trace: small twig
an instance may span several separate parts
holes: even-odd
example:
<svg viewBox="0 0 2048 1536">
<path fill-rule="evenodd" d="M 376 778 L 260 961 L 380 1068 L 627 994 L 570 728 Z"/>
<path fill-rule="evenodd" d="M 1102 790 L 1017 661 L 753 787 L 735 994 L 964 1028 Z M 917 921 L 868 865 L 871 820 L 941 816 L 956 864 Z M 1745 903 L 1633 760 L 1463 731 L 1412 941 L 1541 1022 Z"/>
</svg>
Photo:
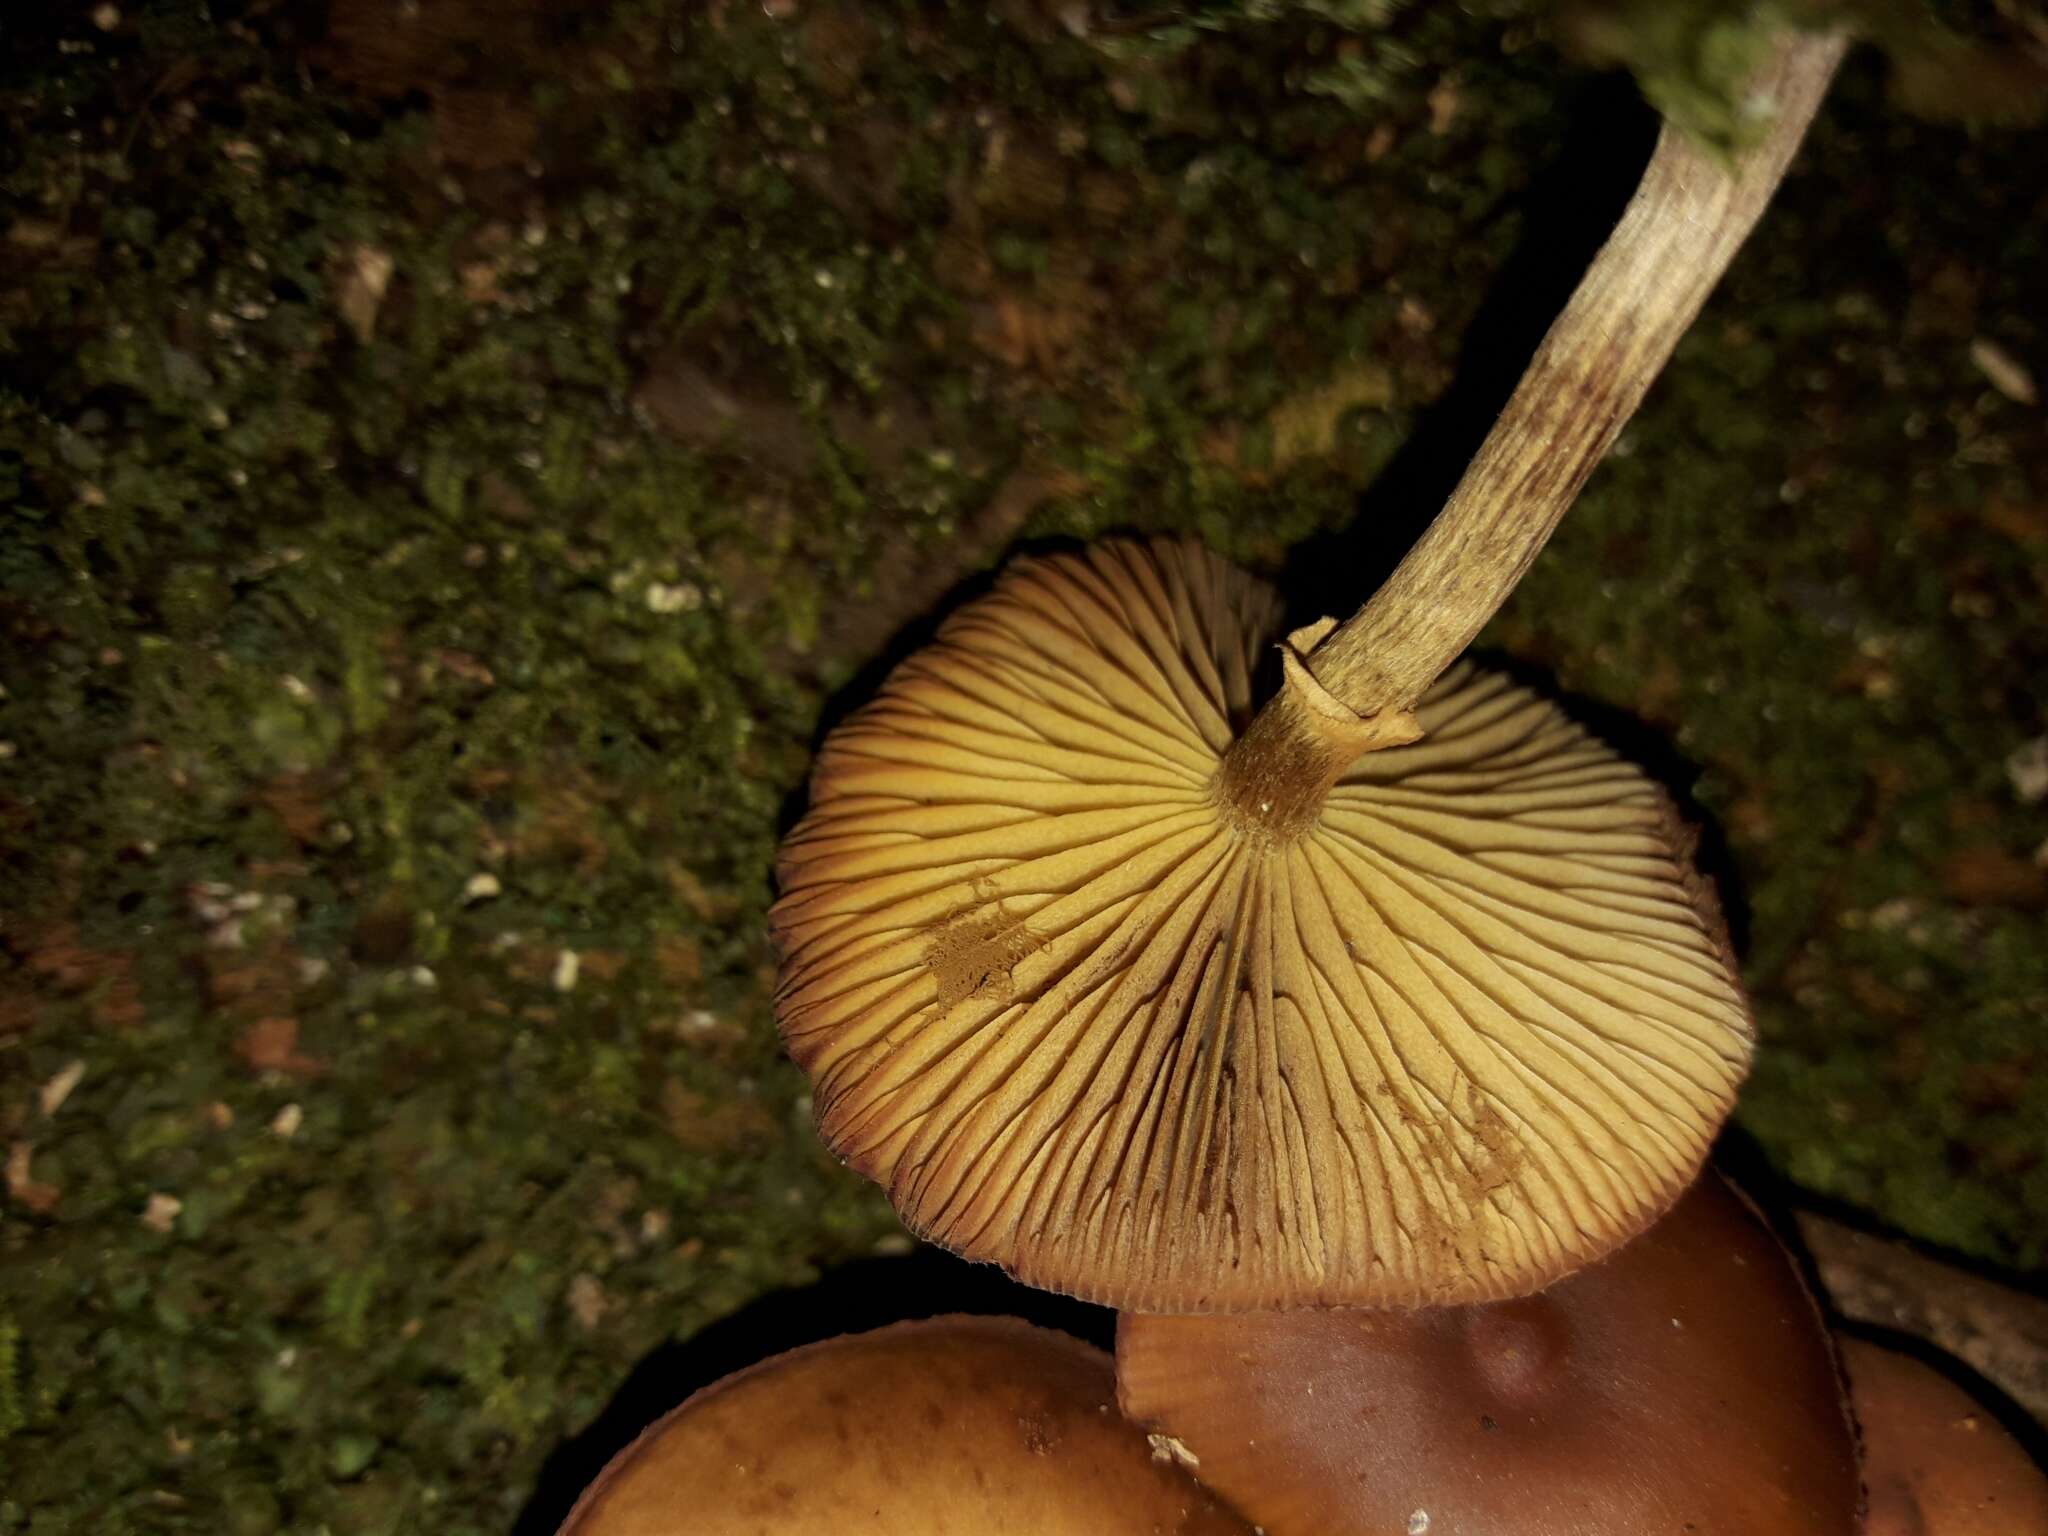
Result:
<svg viewBox="0 0 2048 1536">
<path fill-rule="evenodd" d="M 1774 114 L 1768 132 L 1729 169 L 1668 124 L 1624 215 L 1537 351 L 1516 391 L 1443 510 L 1380 591 L 1311 652 L 1309 667 L 1328 692 L 1362 716 L 1407 709 L 1467 646 L 1515 586 L 1649 387 L 1770 199 L 1825 92 L 1847 44 L 1836 35 L 1789 35 L 1752 88 Z"/>
</svg>

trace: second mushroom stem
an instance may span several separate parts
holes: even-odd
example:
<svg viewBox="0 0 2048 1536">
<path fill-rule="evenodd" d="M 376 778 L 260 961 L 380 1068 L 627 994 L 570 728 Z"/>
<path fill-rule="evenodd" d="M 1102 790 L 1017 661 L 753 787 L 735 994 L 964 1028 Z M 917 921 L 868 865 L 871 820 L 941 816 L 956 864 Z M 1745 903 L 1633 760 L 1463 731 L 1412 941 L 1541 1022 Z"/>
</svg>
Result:
<svg viewBox="0 0 2048 1536">
<path fill-rule="evenodd" d="M 1847 46 L 1836 34 L 1787 34 L 1751 84 L 1750 95 L 1769 127 L 1729 165 L 1667 123 L 1625 213 L 1537 350 L 1522 380 L 1442 511 L 1383 586 L 1356 614 L 1327 634 L 1308 656 L 1308 666 L 1326 691 L 1363 718 L 1409 708 L 1468 645 L 1511 592 L 1635 409 L 1756 221 L 1782 178 Z"/>
</svg>

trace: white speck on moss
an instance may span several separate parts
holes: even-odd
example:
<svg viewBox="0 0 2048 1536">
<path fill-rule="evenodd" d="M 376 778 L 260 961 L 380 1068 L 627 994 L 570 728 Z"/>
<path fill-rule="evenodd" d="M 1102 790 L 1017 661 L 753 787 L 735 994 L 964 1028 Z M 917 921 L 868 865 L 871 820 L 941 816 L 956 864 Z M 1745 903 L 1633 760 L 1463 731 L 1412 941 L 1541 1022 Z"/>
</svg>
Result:
<svg viewBox="0 0 2048 1536">
<path fill-rule="evenodd" d="M 163 1234 L 169 1234 L 177 1217 L 183 1208 L 182 1201 L 174 1196 L 160 1192 L 149 1195 L 141 1218 L 142 1223 L 151 1230 Z"/>
<path fill-rule="evenodd" d="M 283 1106 L 272 1119 L 269 1128 L 272 1134 L 283 1140 L 291 1140 L 303 1124 L 303 1108 L 294 1101 Z"/>
<path fill-rule="evenodd" d="M 343 273 L 337 288 L 337 303 L 342 318 L 361 344 L 367 345 L 374 336 L 378 314 L 395 270 L 395 260 L 388 252 L 366 244 L 357 244 L 346 253 Z"/>
<path fill-rule="evenodd" d="M 610 1301 L 598 1279 L 585 1271 L 573 1277 L 567 1289 L 567 1304 L 577 1324 L 586 1332 L 596 1330 L 610 1306 Z"/>
<path fill-rule="evenodd" d="M 2026 742 L 2009 754 L 2005 761 L 2005 769 L 2015 794 L 2023 804 L 2032 805 L 2048 797 L 2048 735 L 2043 735 Z"/>
<path fill-rule="evenodd" d="M 39 1094 L 38 1105 L 45 1118 L 55 1115 L 85 1075 L 86 1065 L 83 1059 L 74 1059 L 43 1084 Z"/>
<path fill-rule="evenodd" d="M 566 993 L 575 989 L 580 973 L 580 956 L 575 950 L 565 949 L 559 952 L 552 974 L 552 986 L 557 992 Z"/>
<path fill-rule="evenodd" d="M 462 892 L 466 902 L 476 902 L 496 897 L 502 893 L 502 885 L 496 876 L 487 872 L 474 874 L 466 883 Z"/>
<path fill-rule="evenodd" d="M 650 583 L 645 590 L 644 601 L 649 611 L 660 614 L 693 611 L 702 605 L 702 592 L 695 584 L 686 581 L 674 584 Z"/>
<path fill-rule="evenodd" d="M 1999 393 L 2015 403 L 2031 406 L 2038 403 L 2039 397 L 2031 371 L 1996 342 L 1979 336 L 1970 343 L 1969 354 L 1971 361 Z"/>
</svg>

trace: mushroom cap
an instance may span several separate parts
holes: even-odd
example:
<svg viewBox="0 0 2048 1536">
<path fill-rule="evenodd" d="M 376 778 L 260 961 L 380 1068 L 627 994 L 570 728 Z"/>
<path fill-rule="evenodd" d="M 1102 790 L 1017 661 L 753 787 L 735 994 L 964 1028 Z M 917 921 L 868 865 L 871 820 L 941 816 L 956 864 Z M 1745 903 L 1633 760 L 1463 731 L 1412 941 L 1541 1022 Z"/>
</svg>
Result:
<svg viewBox="0 0 2048 1536">
<path fill-rule="evenodd" d="M 1417 1305 L 1525 1294 L 1611 1249 L 1656 1218 L 1695 1174 L 1746 1070 L 1753 1036 L 1715 901 L 1690 866 L 1690 838 L 1657 785 L 1528 689 L 1460 663 L 1416 707 L 1424 739 L 1357 757 L 1302 828 L 1280 837 L 1247 822 L 1216 791 L 1223 754 L 1254 714 L 1254 675 L 1280 635 L 1275 592 L 1191 543 L 1119 541 L 1012 564 L 990 593 L 962 608 L 823 744 L 808 813 L 782 846 L 772 924 L 783 962 L 775 1008 L 787 1049 L 812 1079 L 819 1131 L 838 1154 L 880 1184 L 919 1234 L 1041 1287 L 1144 1310 L 1231 1310 L 1311 1304 Z M 1320 721 L 1339 709 L 1288 649 L 1284 683 Z"/>
<path fill-rule="evenodd" d="M 1128 1416 L 1186 1448 L 1201 1478 L 1271 1536 L 1379 1536 L 1406 1531 L 1505 1536 L 1855 1536 L 1860 1502 L 1855 1444 L 1828 1339 L 1815 1305 L 1780 1243 L 1737 1197 L 1710 1174 L 1665 1219 L 1611 1257 L 1532 1298 L 1420 1311 L 1314 1310 L 1231 1316 L 1122 1316 L 1117 1344 L 1120 1398 Z"/>
<path fill-rule="evenodd" d="M 956 1316 L 917 1321 L 799 1348 L 712 1384 L 660 1420 L 607 1466 L 571 1512 L 559 1536 L 978 1536 L 1011 1531 L 1038 1536 L 1250 1536 L 1249 1528 L 1179 1469 L 1155 1458 L 1144 1435 L 1115 1414 L 1113 1368 L 1107 1354 L 1070 1337 L 1012 1319 Z"/>
<path fill-rule="evenodd" d="M 2048 1476 L 1989 1412 L 1934 1367 L 1912 1357 L 1854 1337 L 1838 1341 L 1862 1438 L 1865 1482 L 1870 1501 L 1863 1536 L 2039 1536 L 2048 1530 Z"/>
</svg>

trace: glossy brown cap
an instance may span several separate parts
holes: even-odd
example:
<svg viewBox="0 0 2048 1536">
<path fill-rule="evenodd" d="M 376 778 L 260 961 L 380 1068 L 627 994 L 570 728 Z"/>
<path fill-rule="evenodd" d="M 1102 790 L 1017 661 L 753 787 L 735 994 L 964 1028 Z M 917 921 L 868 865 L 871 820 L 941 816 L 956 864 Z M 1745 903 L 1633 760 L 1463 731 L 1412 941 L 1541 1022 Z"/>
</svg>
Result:
<svg viewBox="0 0 2048 1536">
<path fill-rule="evenodd" d="M 1839 1344 L 1863 1441 L 1864 1475 L 1870 1501 L 1864 1536 L 2048 1536 L 2048 1476 L 1991 1414 L 1940 1372 L 1919 1360 L 1862 1340 L 1849 1338 Z"/>
<path fill-rule="evenodd" d="M 1117 1362 L 1125 1413 L 1182 1446 L 1198 1475 L 1272 1536 L 1855 1536 L 1859 1501 L 1855 1446 L 1827 1337 L 1815 1306 L 1782 1246 L 1739 1197 L 1709 1175 L 1662 1221 L 1607 1260 L 1530 1299 L 1414 1312 L 1335 1310 L 1218 1317 L 1123 1316 Z"/>
<path fill-rule="evenodd" d="M 1313 1304 L 1417 1305 L 1525 1294 L 1615 1248 L 1666 1209 L 1697 1170 L 1747 1068 L 1752 1033 L 1717 911 L 1690 865 L 1690 843 L 1659 787 L 1531 691 L 1461 663 L 1395 726 L 1340 718 L 1297 654 L 1316 631 L 1290 636 L 1277 669 L 1306 720 L 1375 740 L 1279 830 L 1257 819 L 1217 779 L 1225 754 L 1255 712 L 1254 678 L 1283 640 L 1274 592 L 1192 544 L 1118 541 L 1014 565 L 825 742 L 807 814 L 779 851 L 777 1020 L 790 1053 L 811 1078 L 820 1133 L 925 1237 L 1045 1288 L 1150 1311 L 1238 1310 Z M 1269 766 L 1276 796 L 1292 782 L 1285 754 Z"/>
<path fill-rule="evenodd" d="M 1156 1458 L 1144 1434 L 1117 1416 L 1111 1358 L 1077 1340 L 1009 1318 L 949 1317 L 908 1323 L 798 1349 L 713 1384 L 662 1419 L 608 1466 L 571 1512 L 560 1536 L 1086 1536 L 1250 1536 L 1249 1528 L 1179 1469 Z"/>
</svg>

